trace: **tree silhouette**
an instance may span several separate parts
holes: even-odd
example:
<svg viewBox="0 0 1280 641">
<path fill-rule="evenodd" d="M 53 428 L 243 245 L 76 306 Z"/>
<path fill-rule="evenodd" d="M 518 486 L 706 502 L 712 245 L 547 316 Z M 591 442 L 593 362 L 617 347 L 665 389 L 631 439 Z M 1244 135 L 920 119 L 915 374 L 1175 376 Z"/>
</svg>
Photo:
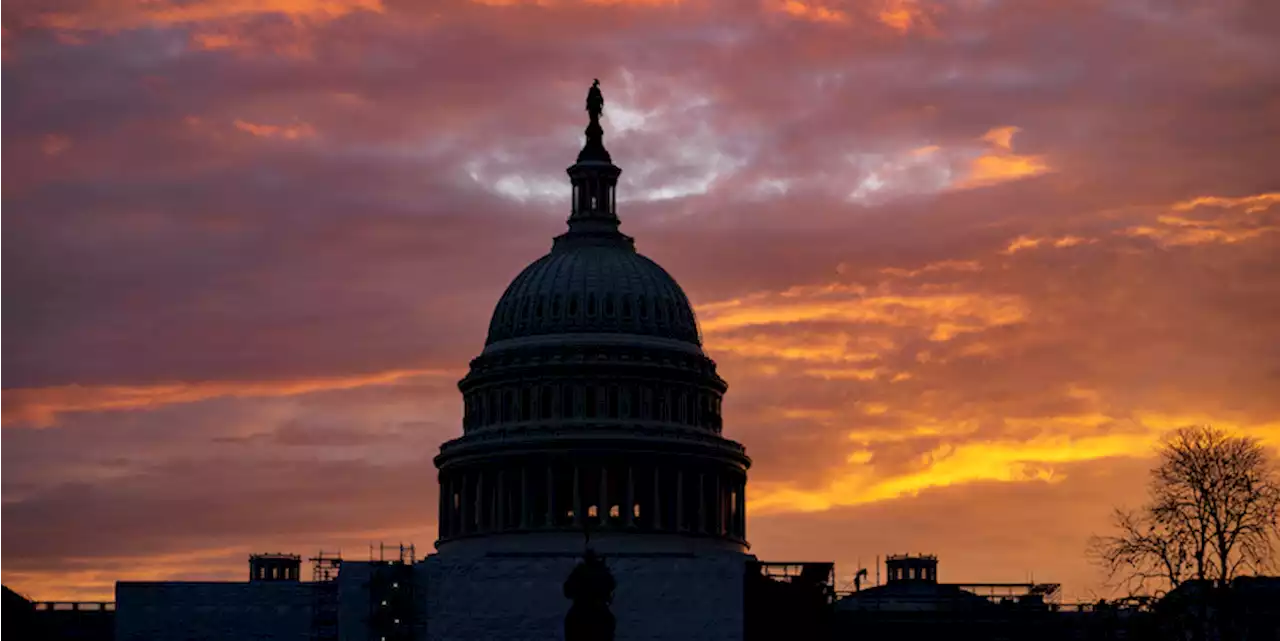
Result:
<svg viewBox="0 0 1280 641">
<path fill-rule="evenodd" d="M 1117 534 L 1090 539 L 1090 555 L 1105 569 L 1112 584 L 1124 586 L 1132 594 L 1158 588 L 1172 589 L 1191 579 L 1211 581 L 1221 586 L 1245 572 L 1257 573 L 1269 568 L 1275 560 L 1275 544 L 1280 535 L 1280 481 L 1263 445 L 1254 438 L 1233 435 L 1213 426 L 1191 426 L 1178 429 L 1162 440 L 1157 450 L 1159 463 L 1151 472 L 1148 503 L 1135 510 L 1117 509 L 1112 518 Z"/>
</svg>

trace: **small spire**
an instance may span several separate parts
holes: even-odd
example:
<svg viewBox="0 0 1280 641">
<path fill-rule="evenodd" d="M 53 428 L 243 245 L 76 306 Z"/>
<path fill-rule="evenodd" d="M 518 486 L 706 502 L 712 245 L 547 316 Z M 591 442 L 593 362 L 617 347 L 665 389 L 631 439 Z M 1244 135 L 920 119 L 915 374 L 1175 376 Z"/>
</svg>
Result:
<svg viewBox="0 0 1280 641">
<path fill-rule="evenodd" d="M 610 155 L 603 145 L 603 130 L 600 124 L 599 120 L 604 108 L 604 99 L 599 86 L 599 80 L 595 78 L 586 98 L 586 107 L 590 121 L 585 131 L 587 139 L 586 143 L 577 158 L 578 162 L 591 161 L 611 162 Z"/>
</svg>

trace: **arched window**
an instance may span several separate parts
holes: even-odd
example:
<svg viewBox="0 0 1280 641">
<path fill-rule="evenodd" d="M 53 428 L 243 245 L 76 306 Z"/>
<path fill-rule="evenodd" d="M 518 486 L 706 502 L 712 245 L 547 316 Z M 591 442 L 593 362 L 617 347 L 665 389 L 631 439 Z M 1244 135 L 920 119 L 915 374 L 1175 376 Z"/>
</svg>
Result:
<svg viewBox="0 0 1280 641">
<path fill-rule="evenodd" d="M 569 299 L 568 310 L 567 315 L 572 318 L 578 314 L 579 298 L 577 293 L 571 293 Z"/>
<path fill-rule="evenodd" d="M 539 406 L 540 418 L 544 420 L 552 418 L 554 391 L 552 386 L 543 386 L 541 389 L 540 408 Z"/>
<path fill-rule="evenodd" d="M 625 320 L 630 321 L 632 317 L 632 305 L 630 296 L 624 296 L 622 299 L 622 318 Z"/>
<path fill-rule="evenodd" d="M 553 318 L 557 318 L 561 316 L 563 309 L 563 298 L 562 294 L 555 294 L 552 300 L 551 314 Z"/>
<path fill-rule="evenodd" d="M 532 417 L 531 396 L 529 387 L 522 387 L 520 391 L 519 410 L 520 421 L 529 421 Z"/>
<path fill-rule="evenodd" d="M 594 293 L 589 293 L 587 298 L 586 315 L 589 317 L 593 317 L 597 314 L 596 303 L 596 297 Z"/>
<path fill-rule="evenodd" d="M 641 295 L 638 300 L 639 316 L 642 320 L 648 318 L 649 316 L 648 302 L 646 297 L 643 295 Z"/>
<path fill-rule="evenodd" d="M 615 312 L 614 297 L 613 293 L 606 293 L 604 299 L 604 315 L 609 318 L 613 317 Z"/>
</svg>

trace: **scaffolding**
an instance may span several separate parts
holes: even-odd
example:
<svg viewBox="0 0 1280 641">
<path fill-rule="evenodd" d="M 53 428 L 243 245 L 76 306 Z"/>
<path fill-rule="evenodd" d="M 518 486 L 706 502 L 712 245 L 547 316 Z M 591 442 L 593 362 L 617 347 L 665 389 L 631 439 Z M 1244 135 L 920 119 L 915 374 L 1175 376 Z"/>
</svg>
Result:
<svg viewBox="0 0 1280 641">
<path fill-rule="evenodd" d="M 308 559 L 312 564 L 313 568 L 312 582 L 328 582 L 336 579 L 342 563 L 341 552 L 330 553 L 320 550 L 315 557 Z"/>
<path fill-rule="evenodd" d="M 342 563 L 341 552 L 330 553 L 320 550 L 315 557 L 308 559 L 312 564 L 313 591 L 311 637 L 311 641 L 337 641 L 339 637 L 338 630 L 338 586 L 337 581 Z"/>
</svg>

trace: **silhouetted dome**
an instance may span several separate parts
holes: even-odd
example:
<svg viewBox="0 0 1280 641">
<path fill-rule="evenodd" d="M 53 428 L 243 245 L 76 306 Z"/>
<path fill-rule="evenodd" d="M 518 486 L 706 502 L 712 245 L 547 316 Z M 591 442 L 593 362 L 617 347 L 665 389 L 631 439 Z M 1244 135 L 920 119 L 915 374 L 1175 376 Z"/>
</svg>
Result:
<svg viewBox="0 0 1280 641">
<path fill-rule="evenodd" d="M 585 239 L 571 238 L 572 233 L 560 238 L 552 252 L 529 265 L 511 283 L 497 305 L 491 321 L 486 344 L 508 339 L 551 334 L 591 333 L 637 334 L 673 339 L 701 345 L 695 317 L 687 297 L 674 279 L 659 265 L 636 252 L 627 237 L 613 231 L 609 238 Z"/>
<path fill-rule="evenodd" d="M 751 462 L 742 445 L 723 437 L 722 398 L 728 386 L 703 350 L 694 311 L 681 287 L 661 266 L 636 252 L 634 240 L 621 232 L 617 209 L 617 182 L 621 172 L 604 147 L 600 117 L 605 101 L 596 83 L 588 93 L 586 143 L 568 172 L 572 192 L 567 229 L 554 239 L 550 252 L 520 271 L 497 303 L 484 347 L 457 385 L 463 397 L 462 436 L 444 443 L 435 459 L 441 485 L 438 549 L 483 551 L 578 550 L 586 527 L 611 532 L 604 544 L 631 551 L 712 549 L 745 553 L 746 473 Z M 576 613 L 587 605 L 569 589 Z M 532 544 L 527 537 L 506 537 L 514 533 L 538 533 Z"/>
</svg>

